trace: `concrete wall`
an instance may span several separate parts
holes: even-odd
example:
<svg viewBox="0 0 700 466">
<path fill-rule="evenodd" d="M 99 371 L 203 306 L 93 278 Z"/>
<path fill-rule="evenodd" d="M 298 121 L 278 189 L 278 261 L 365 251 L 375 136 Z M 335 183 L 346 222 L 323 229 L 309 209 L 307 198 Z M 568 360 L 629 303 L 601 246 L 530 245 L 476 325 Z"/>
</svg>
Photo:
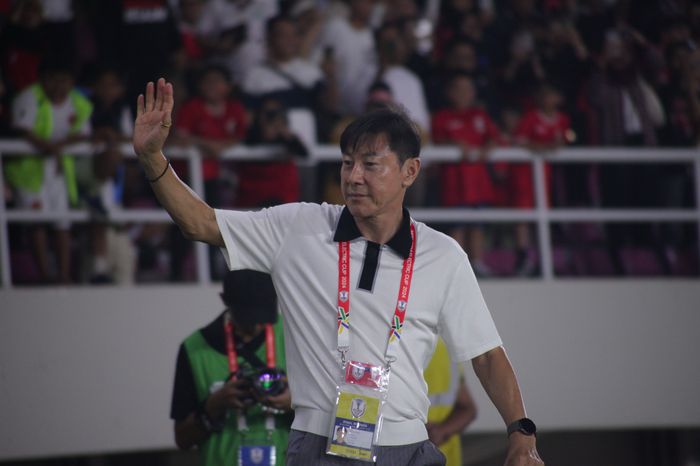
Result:
<svg viewBox="0 0 700 466">
<path fill-rule="evenodd" d="M 216 287 L 178 286 L 144 286 L 132 288 L 67 288 L 0 291 L 0 460 L 36 457 L 168 448 L 173 446 L 172 427 L 168 417 L 176 352 L 182 338 L 215 317 L 221 308 Z M 700 427 L 700 281 L 582 281 L 552 282 L 486 281 L 482 287 L 519 377 L 530 414 L 543 430 L 643 427 Z M 472 373 L 467 375 L 481 411 L 472 431 L 496 431 L 502 428 L 501 422 Z"/>
</svg>

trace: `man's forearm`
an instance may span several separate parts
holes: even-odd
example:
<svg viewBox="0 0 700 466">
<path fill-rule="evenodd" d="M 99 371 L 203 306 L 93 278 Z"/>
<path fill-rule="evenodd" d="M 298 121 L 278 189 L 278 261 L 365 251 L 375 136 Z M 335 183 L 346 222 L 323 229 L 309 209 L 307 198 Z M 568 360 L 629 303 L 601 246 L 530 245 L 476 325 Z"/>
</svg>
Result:
<svg viewBox="0 0 700 466">
<path fill-rule="evenodd" d="M 526 412 L 516 377 L 512 367 L 503 348 L 499 347 L 473 359 L 472 366 L 482 385 L 503 419 L 507 425 L 526 416 Z"/>
<path fill-rule="evenodd" d="M 146 176 L 150 180 L 156 180 L 150 183 L 158 200 L 179 227 L 186 238 L 206 242 L 215 246 L 224 246 L 224 242 L 217 225 L 214 210 L 183 182 L 179 178 L 172 168 L 168 166 L 168 161 L 162 153 L 155 155 L 139 157 Z"/>
<path fill-rule="evenodd" d="M 208 438 L 210 434 L 206 431 L 197 417 L 196 413 L 192 412 L 188 417 L 181 421 L 175 422 L 175 440 L 178 448 L 185 450 L 201 443 Z"/>
</svg>

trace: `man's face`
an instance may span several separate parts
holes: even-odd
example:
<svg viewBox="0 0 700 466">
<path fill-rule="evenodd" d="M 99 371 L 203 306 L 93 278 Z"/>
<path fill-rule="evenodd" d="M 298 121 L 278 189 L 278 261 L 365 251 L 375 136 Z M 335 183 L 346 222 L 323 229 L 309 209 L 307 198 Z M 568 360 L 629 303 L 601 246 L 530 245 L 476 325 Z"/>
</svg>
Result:
<svg viewBox="0 0 700 466">
<path fill-rule="evenodd" d="M 270 39 L 270 47 L 275 59 L 283 62 L 292 59 L 298 55 L 299 45 L 299 35 L 297 31 L 296 26 L 292 21 L 279 21 L 274 27 Z"/>
<path fill-rule="evenodd" d="M 419 171 L 420 163 L 417 158 L 409 158 L 402 166 L 396 153 L 391 150 L 384 136 L 379 136 L 359 146 L 354 153 L 343 154 L 342 158 L 341 179 L 341 189 L 347 206 L 351 214 L 357 219 L 369 219 L 402 208 L 405 191 L 412 183 Z"/>
<path fill-rule="evenodd" d="M 219 103 L 226 100 L 230 94 L 231 90 L 231 87 L 224 76 L 220 72 L 214 71 L 210 71 L 204 75 L 200 81 L 199 86 L 200 93 L 204 100 L 210 103 Z"/>
<path fill-rule="evenodd" d="M 68 97 L 74 83 L 72 76 L 68 72 L 50 72 L 41 78 L 41 85 L 50 101 L 56 104 L 59 104 L 65 101 Z"/>
<path fill-rule="evenodd" d="M 465 76 L 465 77 L 454 78 L 449 87 L 447 95 L 448 99 L 454 108 L 461 110 L 468 109 L 473 105 L 476 98 L 476 92 L 472 80 Z"/>
</svg>

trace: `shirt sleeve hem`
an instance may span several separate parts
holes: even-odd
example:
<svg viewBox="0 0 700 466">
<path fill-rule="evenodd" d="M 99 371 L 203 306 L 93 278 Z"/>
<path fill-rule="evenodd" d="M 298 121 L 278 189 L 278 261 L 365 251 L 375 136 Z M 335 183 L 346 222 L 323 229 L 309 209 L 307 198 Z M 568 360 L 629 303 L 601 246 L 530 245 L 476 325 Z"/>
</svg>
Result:
<svg viewBox="0 0 700 466">
<path fill-rule="evenodd" d="M 498 338 L 469 351 L 457 354 L 452 358 L 453 362 L 458 363 L 468 362 L 474 358 L 483 354 L 502 345 L 502 339 Z"/>
<path fill-rule="evenodd" d="M 220 250 L 224 257 L 227 266 L 229 270 L 233 270 L 233 265 L 234 261 L 233 256 L 233 241 L 230 234 L 228 232 L 228 226 L 223 218 L 225 213 L 219 209 L 214 209 L 217 224 L 224 242 L 224 246 L 220 248 Z"/>
</svg>

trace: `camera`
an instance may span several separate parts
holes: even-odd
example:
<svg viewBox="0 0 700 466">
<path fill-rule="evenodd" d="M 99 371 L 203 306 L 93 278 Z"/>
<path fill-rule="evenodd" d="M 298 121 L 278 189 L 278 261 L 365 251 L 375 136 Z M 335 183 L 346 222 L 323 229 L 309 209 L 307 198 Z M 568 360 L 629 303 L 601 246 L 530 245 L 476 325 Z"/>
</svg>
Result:
<svg viewBox="0 0 700 466">
<path fill-rule="evenodd" d="M 243 386 L 249 388 L 250 393 L 250 397 L 246 397 L 242 401 L 247 404 L 253 404 L 261 398 L 279 395 L 287 388 L 286 372 L 279 368 L 250 368 L 246 367 L 241 369 L 237 372 L 230 375 L 227 380 L 235 378 L 243 382 Z"/>
</svg>

